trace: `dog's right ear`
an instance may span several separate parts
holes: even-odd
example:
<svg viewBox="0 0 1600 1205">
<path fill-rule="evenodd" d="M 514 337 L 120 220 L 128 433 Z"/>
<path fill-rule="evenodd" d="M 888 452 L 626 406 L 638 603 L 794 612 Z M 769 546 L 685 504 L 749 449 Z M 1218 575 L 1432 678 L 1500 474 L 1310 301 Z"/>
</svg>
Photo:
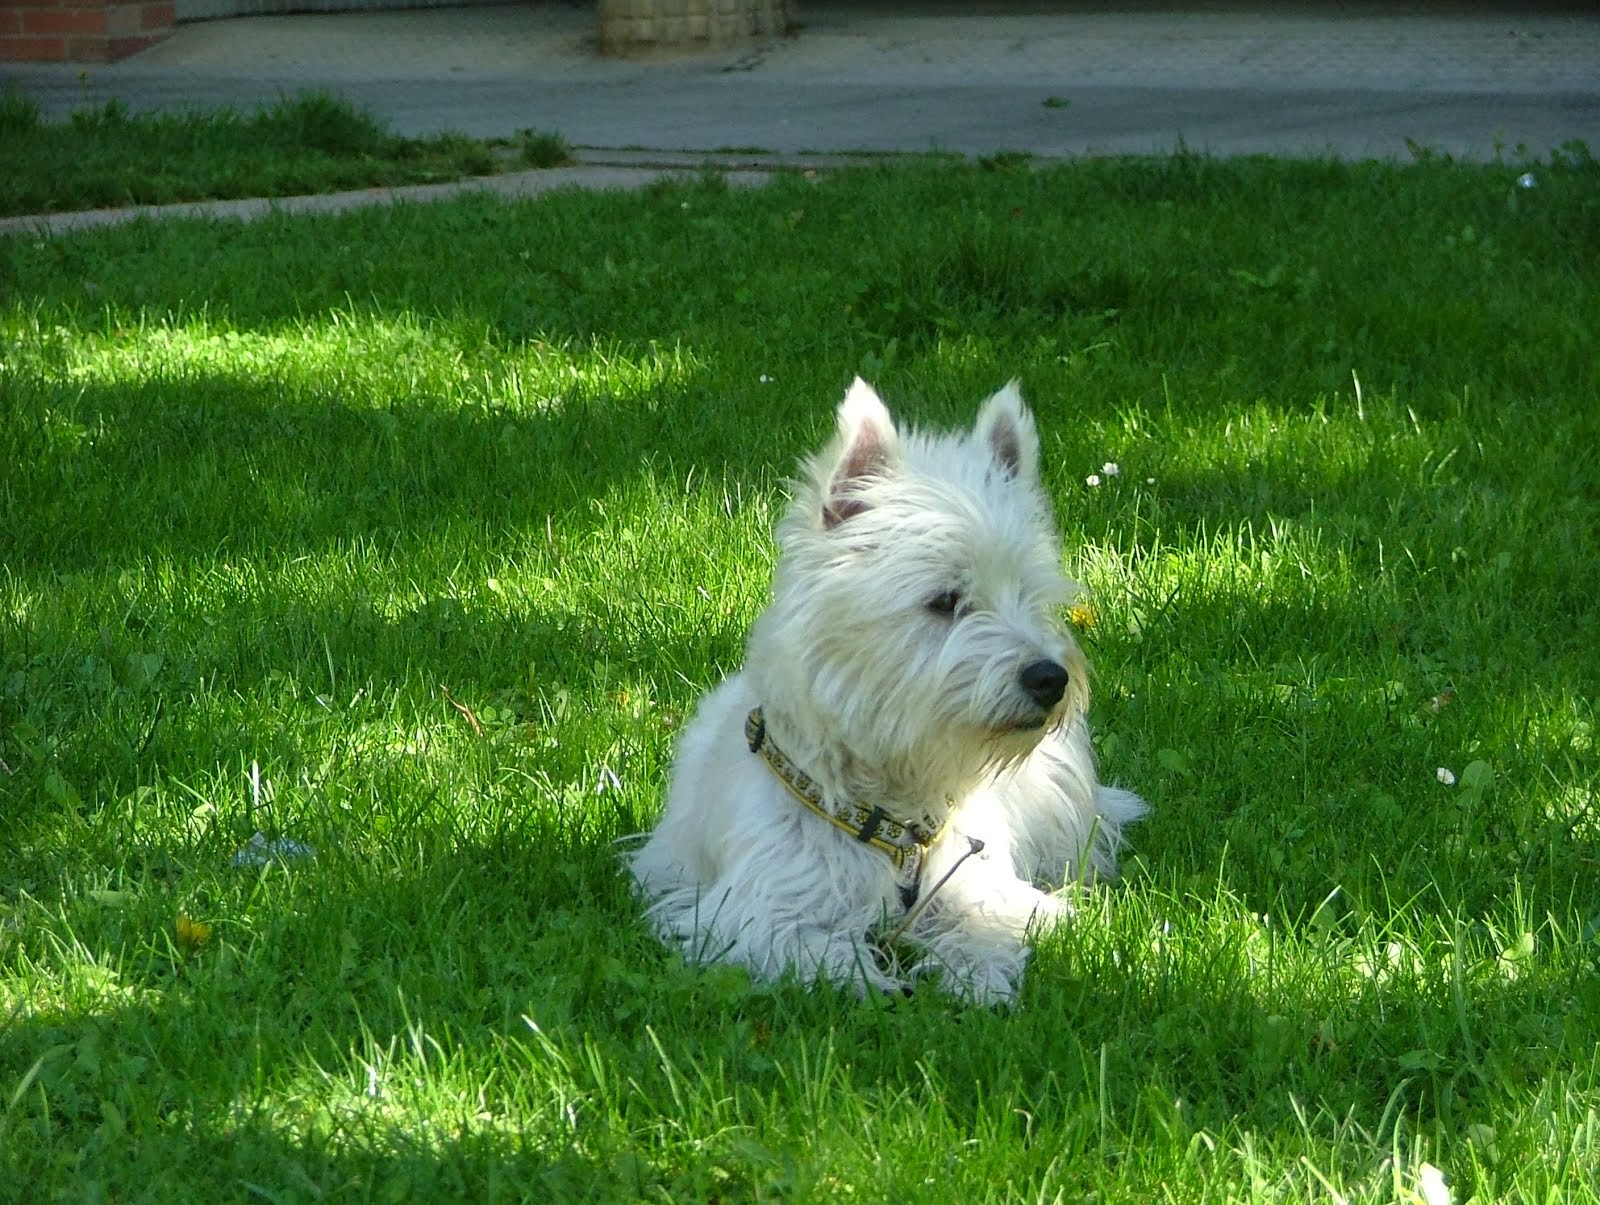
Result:
<svg viewBox="0 0 1600 1205">
<path fill-rule="evenodd" d="M 988 399 L 981 408 L 975 426 L 975 436 L 988 450 L 995 464 L 1009 477 L 1027 482 L 1038 482 L 1039 439 L 1034 421 L 1022 398 L 1018 381 L 1014 379 Z"/>
<path fill-rule="evenodd" d="M 822 517 L 825 528 L 832 528 L 867 508 L 859 496 L 861 484 L 866 480 L 886 476 L 898 459 L 898 436 L 888 410 L 872 387 L 857 376 L 853 382 L 837 412 L 838 434 L 830 450 Z"/>
</svg>

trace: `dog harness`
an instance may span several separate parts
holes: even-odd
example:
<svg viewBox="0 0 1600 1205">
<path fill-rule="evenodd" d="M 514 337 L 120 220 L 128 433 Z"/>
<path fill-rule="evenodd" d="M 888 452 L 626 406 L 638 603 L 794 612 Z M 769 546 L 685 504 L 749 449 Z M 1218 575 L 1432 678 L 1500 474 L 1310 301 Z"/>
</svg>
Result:
<svg viewBox="0 0 1600 1205">
<path fill-rule="evenodd" d="M 883 853 L 895 867 L 898 891 L 904 908 L 911 909 L 917 899 L 926 851 L 940 835 L 944 826 L 925 814 L 919 822 L 894 820 L 881 808 L 846 800 L 832 809 L 825 803 L 823 788 L 774 745 L 766 729 L 762 708 L 758 706 L 749 713 L 745 723 L 745 736 L 749 749 L 760 757 L 794 799 L 858 841 Z"/>
</svg>

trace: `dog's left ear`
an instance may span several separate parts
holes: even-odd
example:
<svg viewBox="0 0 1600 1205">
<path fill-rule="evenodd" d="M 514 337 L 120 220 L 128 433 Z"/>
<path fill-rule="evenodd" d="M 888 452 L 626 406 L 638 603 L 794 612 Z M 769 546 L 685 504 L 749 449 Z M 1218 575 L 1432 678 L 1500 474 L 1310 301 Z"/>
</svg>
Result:
<svg viewBox="0 0 1600 1205">
<path fill-rule="evenodd" d="M 1037 481 L 1039 444 L 1036 426 L 1022 398 L 1018 381 L 1013 380 L 983 403 L 974 427 L 974 435 L 989 451 L 996 465 L 1007 475 L 1017 480 L 1032 482 Z"/>
<path fill-rule="evenodd" d="M 825 458 L 823 521 L 825 528 L 831 528 L 866 509 L 859 496 L 859 488 L 866 480 L 887 475 L 898 460 L 899 450 L 898 436 L 888 410 L 872 387 L 857 376 L 837 412 L 837 435 Z"/>
</svg>

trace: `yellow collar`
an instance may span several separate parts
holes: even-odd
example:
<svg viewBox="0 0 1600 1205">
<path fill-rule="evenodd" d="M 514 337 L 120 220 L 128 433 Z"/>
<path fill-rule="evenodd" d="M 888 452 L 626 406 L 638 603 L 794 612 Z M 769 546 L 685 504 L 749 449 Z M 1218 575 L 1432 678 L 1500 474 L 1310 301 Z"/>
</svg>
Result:
<svg viewBox="0 0 1600 1205">
<path fill-rule="evenodd" d="M 847 800 L 830 808 L 825 802 L 822 787 L 791 761 L 771 740 L 767 732 L 762 709 L 758 706 L 749 713 L 745 725 L 745 737 L 750 750 L 760 756 L 774 775 L 797 801 L 862 843 L 869 845 L 885 854 L 902 873 L 911 879 L 913 898 L 924 852 L 940 835 L 943 825 L 926 815 L 920 821 L 894 821 L 882 808 Z"/>
</svg>

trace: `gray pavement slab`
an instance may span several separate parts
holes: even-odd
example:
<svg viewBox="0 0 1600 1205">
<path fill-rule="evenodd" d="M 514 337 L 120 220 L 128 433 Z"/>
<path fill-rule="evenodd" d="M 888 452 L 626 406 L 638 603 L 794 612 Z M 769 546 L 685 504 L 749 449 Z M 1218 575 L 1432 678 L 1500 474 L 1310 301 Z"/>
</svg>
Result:
<svg viewBox="0 0 1600 1205">
<path fill-rule="evenodd" d="M 1022 3 L 1004 7 L 968 5 L 802 0 L 799 35 L 736 49 L 618 59 L 596 53 L 592 5 L 547 0 L 494 7 L 237 18 L 186 24 L 169 40 L 122 63 L 102 66 L 0 64 L 0 76 L 38 97 L 52 116 L 117 95 L 135 109 L 257 104 L 306 88 L 327 88 L 380 115 L 406 135 L 455 130 L 477 136 L 505 136 L 527 128 L 556 130 L 576 146 L 678 149 L 753 148 L 780 154 L 826 151 L 1027 151 L 1041 155 L 1168 152 L 1179 146 L 1217 154 L 1265 153 L 1404 158 L 1413 143 L 1460 157 L 1487 158 L 1522 147 L 1539 156 L 1575 138 L 1600 151 L 1600 16 L 1533 5 L 1387 6 L 1306 3 L 1253 7 Z"/>
</svg>

